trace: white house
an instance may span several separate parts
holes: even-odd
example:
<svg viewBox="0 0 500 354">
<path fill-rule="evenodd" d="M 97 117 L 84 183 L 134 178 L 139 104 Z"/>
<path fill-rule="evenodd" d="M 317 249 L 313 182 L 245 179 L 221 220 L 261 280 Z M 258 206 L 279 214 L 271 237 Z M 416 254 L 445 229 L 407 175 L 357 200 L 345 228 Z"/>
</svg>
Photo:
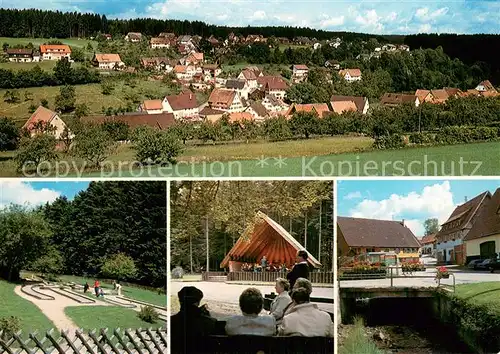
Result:
<svg viewBox="0 0 500 354">
<path fill-rule="evenodd" d="M 283 100 L 286 95 L 286 90 L 288 89 L 288 85 L 282 77 L 278 76 L 263 76 L 258 78 L 258 82 L 260 87 L 264 88 L 266 94 L 272 94 L 277 98 Z"/>
<path fill-rule="evenodd" d="M 241 97 L 247 100 L 250 92 L 250 88 L 248 82 L 244 80 L 238 79 L 228 79 L 225 84 L 225 88 L 230 90 L 234 90 L 238 92 Z"/>
<path fill-rule="evenodd" d="M 481 82 L 480 82 L 476 88 L 475 89 L 480 92 L 495 91 L 496 93 L 496 89 L 495 88 L 489 80 L 485 80 Z"/>
<path fill-rule="evenodd" d="M 163 113 L 163 109 L 162 100 L 146 100 L 139 106 L 139 111 L 146 112 L 149 114 L 159 114 Z"/>
<path fill-rule="evenodd" d="M 339 71 L 339 75 L 345 80 L 349 82 L 361 81 L 362 77 L 361 70 L 357 68 L 353 68 L 355 69 L 344 69 Z"/>
<path fill-rule="evenodd" d="M 137 32 L 130 32 L 125 36 L 125 40 L 131 42 L 136 43 L 141 41 L 142 39 L 142 34 Z"/>
<path fill-rule="evenodd" d="M 93 65 L 99 68 L 99 69 L 108 70 L 117 69 L 125 66 L 125 65 L 122 61 L 119 54 L 95 54 L 93 59 L 92 60 Z"/>
<path fill-rule="evenodd" d="M 230 90 L 218 88 L 215 88 L 212 92 L 209 98 L 208 102 L 209 106 L 213 109 L 220 110 L 228 112 L 242 112 L 245 108 L 242 101 L 241 97 L 238 92 L 234 90 Z"/>
<path fill-rule="evenodd" d="M 22 129 L 29 131 L 31 136 L 41 133 L 40 129 L 50 125 L 53 130 L 49 133 L 54 135 L 57 140 L 60 140 L 66 127 L 67 127 L 65 123 L 58 114 L 44 107 L 40 106 L 38 108 L 31 116 L 24 125 Z M 75 136 L 70 132 L 69 137 L 70 135 L 71 138 Z"/>
<path fill-rule="evenodd" d="M 273 95 L 271 94 L 267 94 L 262 101 L 262 105 L 266 108 L 267 111 L 272 112 L 279 112 L 287 110 L 290 106 L 288 105 L 281 100 L 277 98 Z"/>
<path fill-rule="evenodd" d="M 66 59 L 71 60 L 71 48 L 67 45 L 41 45 L 40 48 L 40 52 L 43 60 L 59 60 L 63 58 L 68 58 Z"/>
<path fill-rule="evenodd" d="M 257 69 L 258 70 L 247 68 L 246 68 L 239 74 L 237 78 L 242 80 L 246 80 L 247 81 L 250 88 L 251 89 L 256 88 L 259 86 L 258 82 L 258 78 L 263 76 L 262 72 L 261 71 Z"/>
<path fill-rule="evenodd" d="M 199 72 L 200 72 L 201 68 L 196 68 L 195 66 L 189 65 L 176 65 L 173 70 L 176 76 L 179 80 L 192 80 L 195 75 Z"/>
<path fill-rule="evenodd" d="M 170 39 L 163 37 L 152 37 L 150 41 L 150 47 L 153 49 L 169 48 L 170 46 Z"/>
<path fill-rule="evenodd" d="M 176 119 L 187 118 L 197 118 L 199 111 L 199 105 L 196 96 L 192 91 L 186 90 L 186 91 L 178 95 L 167 96 L 163 99 L 162 104 L 164 112 L 173 113 Z"/>
<path fill-rule="evenodd" d="M 292 81 L 295 82 L 301 82 L 307 79 L 309 68 L 305 65 L 293 65 L 292 70 Z"/>
</svg>

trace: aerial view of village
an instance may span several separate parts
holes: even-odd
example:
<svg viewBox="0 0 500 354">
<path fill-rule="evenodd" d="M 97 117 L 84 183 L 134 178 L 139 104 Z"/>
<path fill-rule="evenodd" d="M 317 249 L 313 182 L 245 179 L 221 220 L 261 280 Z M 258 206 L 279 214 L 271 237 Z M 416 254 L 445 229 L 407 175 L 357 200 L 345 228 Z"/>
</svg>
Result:
<svg viewBox="0 0 500 354">
<path fill-rule="evenodd" d="M 19 180 L 2 180 L 0 184 L 0 353 L 44 353 L 48 354 L 63 353 L 83 354 L 96 353 L 166 353 L 167 343 L 166 260 L 166 200 L 167 184 L 163 181 L 65 182 L 23 182 Z"/>
<path fill-rule="evenodd" d="M 23 176 L 68 177 L 91 176 L 118 177 L 151 176 L 192 176 L 196 177 L 249 176 L 498 175 L 500 94 L 495 87 L 500 81 L 500 67 L 496 59 L 499 40 L 496 34 L 499 22 L 483 14 L 498 13 L 497 1 L 479 2 L 471 9 L 468 4 L 422 6 L 414 4 L 392 10 L 367 8 L 374 5 L 356 1 L 342 17 L 316 14 L 320 20 L 298 19 L 312 10 L 298 1 L 296 13 L 285 16 L 282 1 L 273 11 L 268 4 L 232 1 L 218 1 L 215 9 L 225 13 L 217 15 L 207 12 L 201 18 L 192 15 L 205 7 L 204 1 L 168 1 L 147 6 L 144 14 L 120 5 L 122 16 L 110 16 L 110 9 L 77 0 L 82 11 L 71 12 L 14 8 L 23 6 L 5 0 L 0 11 L 0 174 L 5 177 Z M 232 19 L 227 10 L 249 12 L 243 17 Z M 457 30 L 439 24 L 455 21 Z M 460 32 L 468 35 L 443 34 Z"/>
<path fill-rule="evenodd" d="M 390 181 L 338 181 L 337 253 L 339 289 L 339 328 L 338 337 L 339 353 L 437 353 L 498 353 L 500 346 L 500 180 L 462 180 Z"/>
</svg>

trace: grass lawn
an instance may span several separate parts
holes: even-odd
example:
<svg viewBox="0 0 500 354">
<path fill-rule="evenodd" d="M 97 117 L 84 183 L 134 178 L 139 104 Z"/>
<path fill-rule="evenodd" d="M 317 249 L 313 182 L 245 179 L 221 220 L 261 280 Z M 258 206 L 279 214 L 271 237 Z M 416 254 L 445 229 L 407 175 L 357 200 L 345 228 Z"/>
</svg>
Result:
<svg viewBox="0 0 500 354">
<path fill-rule="evenodd" d="M 362 319 L 355 319 L 355 324 L 350 330 L 348 334 L 343 343 L 339 344 L 339 354 L 384 354 L 384 352 L 378 349 L 375 343 L 365 333 L 364 325 Z"/>
<path fill-rule="evenodd" d="M 24 335 L 37 329 L 39 333 L 43 333 L 52 328 L 55 328 L 54 324 L 31 302 L 20 297 L 14 291 L 16 284 L 9 283 L 0 279 L 0 318 L 12 316 L 20 318 L 22 331 Z"/>
<path fill-rule="evenodd" d="M 137 94 L 140 100 L 146 99 L 146 95 L 150 94 L 158 98 L 171 93 L 171 92 L 165 85 L 158 81 L 139 80 L 134 88 L 125 85 L 125 81 L 115 81 L 115 89 L 111 95 L 104 95 L 100 84 L 95 84 L 79 85 L 75 86 L 76 92 L 76 104 L 80 104 L 85 103 L 90 110 L 90 114 L 102 114 L 102 107 L 109 107 L 118 108 L 127 106 L 127 97 L 132 93 Z M 51 87 L 42 87 L 19 89 L 21 102 L 12 104 L 3 101 L 3 97 L 6 90 L 0 90 L 0 117 L 5 116 L 13 118 L 21 127 L 31 115 L 29 108 L 32 104 L 36 106 L 40 104 L 41 99 L 47 99 L 49 103 L 49 108 L 54 110 L 55 102 L 55 97 L 59 94 L 60 86 L 55 86 Z M 32 94 L 33 100 L 28 102 L 24 100 L 26 90 Z"/>
<path fill-rule="evenodd" d="M 65 39 L 60 39 L 38 38 L 18 38 L 4 37 L 0 37 L 0 44 L 7 43 L 11 46 L 18 44 L 26 45 L 32 43 L 34 46 L 38 46 L 51 40 L 58 40 L 65 44 L 75 47 L 82 48 L 86 48 L 89 42 L 95 47 L 97 46 L 97 41 L 93 41 L 84 39 L 73 38 Z"/>
<path fill-rule="evenodd" d="M 200 274 L 185 274 L 182 279 L 172 279 L 172 281 L 183 282 L 193 282 L 202 281 L 202 275 Z"/>
<path fill-rule="evenodd" d="M 456 290 L 455 295 L 460 298 L 468 301 L 472 303 L 480 305 L 484 305 L 491 309 L 491 310 L 500 314 L 500 282 L 485 282 L 481 283 L 461 284 L 456 286 Z"/>
<path fill-rule="evenodd" d="M 86 330 L 93 329 L 108 328 L 112 329 L 119 328 L 125 329 L 126 328 L 160 328 L 165 324 L 160 320 L 153 324 L 145 322 L 138 318 L 136 311 L 129 309 L 116 306 L 76 306 L 65 308 L 65 313 L 77 326 Z"/>
<path fill-rule="evenodd" d="M 17 70 L 29 70 L 35 67 L 35 66 L 39 66 L 42 69 L 48 71 L 52 71 L 56 65 L 56 61 L 42 61 L 40 62 L 22 63 L 10 62 L 0 63 L 0 69 Z"/>
</svg>

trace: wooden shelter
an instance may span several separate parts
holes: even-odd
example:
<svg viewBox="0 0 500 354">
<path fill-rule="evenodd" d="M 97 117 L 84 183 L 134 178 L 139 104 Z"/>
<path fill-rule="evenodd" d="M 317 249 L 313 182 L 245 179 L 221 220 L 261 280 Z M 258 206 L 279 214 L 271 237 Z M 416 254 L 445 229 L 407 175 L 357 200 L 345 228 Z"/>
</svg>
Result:
<svg viewBox="0 0 500 354">
<path fill-rule="evenodd" d="M 229 267 L 231 273 L 240 271 L 243 263 L 257 263 L 265 256 L 270 264 L 285 264 L 288 266 L 295 264 L 297 251 L 306 249 L 296 240 L 279 224 L 262 212 L 258 212 L 256 216 L 260 219 L 249 236 L 241 236 L 236 243 L 223 260 L 220 267 L 225 268 Z M 311 266 L 318 268 L 321 266 L 320 262 L 308 252 L 308 261 Z"/>
</svg>

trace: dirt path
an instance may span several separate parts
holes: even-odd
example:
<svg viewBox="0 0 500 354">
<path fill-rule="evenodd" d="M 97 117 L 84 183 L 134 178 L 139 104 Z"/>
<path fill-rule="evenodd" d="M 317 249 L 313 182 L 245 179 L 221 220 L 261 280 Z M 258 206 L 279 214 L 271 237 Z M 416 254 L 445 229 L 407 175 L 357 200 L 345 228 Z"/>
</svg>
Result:
<svg viewBox="0 0 500 354">
<path fill-rule="evenodd" d="M 82 304 L 49 290 L 39 290 L 39 291 L 53 296 L 56 300 L 41 300 L 26 294 L 21 291 L 21 286 L 16 286 L 15 293 L 21 297 L 35 304 L 42 312 L 55 326 L 60 331 L 64 330 L 74 334 L 75 330 L 79 328 L 71 319 L 67 317 L 63 310 L 67 307 L 76 306 L 107 306 L 108 304 L 103 302 L 99 302 L 87 304 Z"/>
</svg>

